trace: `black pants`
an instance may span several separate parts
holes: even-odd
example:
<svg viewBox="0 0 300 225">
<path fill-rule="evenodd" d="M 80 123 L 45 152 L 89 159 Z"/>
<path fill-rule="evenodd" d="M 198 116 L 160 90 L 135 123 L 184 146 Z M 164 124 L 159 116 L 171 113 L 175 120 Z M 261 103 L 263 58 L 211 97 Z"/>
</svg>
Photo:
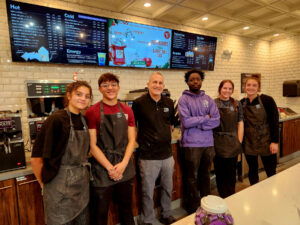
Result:
<svg viewBox="0 0 300 225">
<path fill-rule="evenodd" d="M 188 213 L 194 213 L 200 205 L 200 200 L 201 198 L 210 194 L 210 171 L 211 165 L 214 155 L 214 147 L 200 147 L 196 148 L 186 147 L 183 148 L 184 162 L 183 178 L 184 186 L 184 203 L 183 207 L 187 210 Z M 200 189 L 200 195 L 198 194 Z"/>
<path fill-rule="evenodd" d="M 226 158 L 215 156 L 214 162 L 214 166 L 216 177 L 217 186 L 219 194 L 222 198 L 225 198 L 235 193 L 236 176 L 237 164 L 237 157 L 230 158 Z"/>
<path fill-rule="evenodd" d="M 249 172 L 248 174 L 249 180 L 251 185 L 258 183 L 259 179 L 258 172 L 258 156 L 248 155 L 245 154 L 246 160 L 248 164 L 249 168 Z M 262 160 L 267 176 L 269 177 L 276 174 L 277 156 L 277 154 L 271 154 L 273 155 L 265 156 L 260 156 Z"/>
<path fill-rule="evenodd" d="M 92 187 L 91 190 L 90 210 L 91 212 L 91 225 L 107 225 L 108 219 L 108 213 L 109 207 L 111 200 L 115 197 L 117 204 L 118 202 L 119 215 L 120 225 L 133 225 L 135 224 L 133 219 L 132 206 L 133 181 L 134 179 L 129 179 L 131 180 L 112 185 L 108 187 Z"/>
</svg>

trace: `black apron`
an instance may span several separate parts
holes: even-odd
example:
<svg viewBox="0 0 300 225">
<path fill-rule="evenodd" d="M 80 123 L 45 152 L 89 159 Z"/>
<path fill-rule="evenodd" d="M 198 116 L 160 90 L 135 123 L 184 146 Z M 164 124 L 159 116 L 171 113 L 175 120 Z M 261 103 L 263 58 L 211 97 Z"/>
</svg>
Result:
<svg viewBox="0 0 300 225">
<path fill-rule="evenodd" d="M 119 102 L 117 103 L 119 108 L 120 112 L 113 114 L 104 114 L 103 105 L 101 100 L 100 105 L 101 120 L 99 132 L 97 136 L 97 145 L 112 165 L 116 165 L 122 161 L 125 153 L 128 142 L 128 126 L 127 121 L 124 114 Z M 126 181 L 134 177 L 135 172 L 132 160 L 131 158 L 123 174 L 123 178 L 117 181 L 111 180 L 108 174 L 108 171 L 93 158 L 91 159 L 92 169 L 92 174 L 94 179 L 92 182 L 92 187 L 107 187 L 113 185 L 117 183 Z"/>
<path fill-rule="evenodd" d="M 270 128 L 267 119 L 267 115 L 261 100 L 260 95 L 258 98 L 259 104 L 255 105 L 247 105 L 247 99 L 244 100 L 243 106 L 245 121 L 244 144 L 244 148 L 245 154 L 250 155 L 261 155 L 266 156 L 271 154 L 269 147 L 271 143 L 270 132 Z"/>
<path fill-rule="evenodd" d="M 57 175 L 48 183 L 44 184 L 43 189 L 44 194 L 43 195 L 45 215 L 45 221 L 47 225 L 53 225 L 64 224 L 76 218 L 88 204 L 89 200 L 89 171 L 87 167 L 89 164 L 87 160 L 87 156 L 89 148 L 89 140 L 90 140 L 88 128 L 82 115 L 80 114 L 82 122 L 84 126 L 84 130 L 74 130 L 73 124 L 69 110 L 67 110 L 70 120 L 70 132 L 66 150 L 61 160 L 61 164 Z"/>
<path fill-rule="evenodd" d="M 231 104 L 229 108 L 227 107 L 222 107 L 220 100 L 221 99 L 216 99 L 215 101 L 218 107 L 220 115 L 220 126 L 214 129 L 214 144 L 216 155 L 220 157 L 229 158 L 235 157 L 242 152 L 242 146 L 238 138 L 238 112 L 233 104 Z"/>
</svg>

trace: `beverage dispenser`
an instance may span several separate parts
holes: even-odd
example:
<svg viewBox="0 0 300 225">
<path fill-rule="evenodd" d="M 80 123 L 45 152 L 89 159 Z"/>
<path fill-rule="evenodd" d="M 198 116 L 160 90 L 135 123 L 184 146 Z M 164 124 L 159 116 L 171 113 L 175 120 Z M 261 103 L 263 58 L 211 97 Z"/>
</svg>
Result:
<svg viewBox="0 0 300 225">
<path fill-rule="evenodd" d="M 21 117 L 21 113 L 19 112 L 4 111 L 0 111 L 0 172 L 3 172 L 18 169 L 26 168 L 25 159 L 24 142 L 22 130 Z"/>
<path fill-rule="evenodd" d="M 64 108 L 64 97 L 66 90 L 67 84 L 73 82 L 72 80 L 25 80 L 26 86 L 27 109 L 28 115 L 28 120 L 30 132 L 30 143 L 33 144 L 38 132 L 42 126 L 43 122 L 46 120 L 49 115 L 58 110 Z"/>
</svg>

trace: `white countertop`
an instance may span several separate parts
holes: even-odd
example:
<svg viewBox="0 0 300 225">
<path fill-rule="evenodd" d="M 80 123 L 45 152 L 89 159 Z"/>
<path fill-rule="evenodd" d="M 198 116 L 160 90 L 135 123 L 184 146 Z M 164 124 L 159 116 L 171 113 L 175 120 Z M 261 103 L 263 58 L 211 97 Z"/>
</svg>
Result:
<svg viewBox="0 0 300 225">
<path fill-rule="evenodd" d="M 234 219 L 235 225 L 300 225 L 300 162 L 298 164 L 288 169 L 281 172 L 270 178 L 266 179 L 227 198 L 225 200 L 227 204 L 228 208 Z M 192 214 L 173 224 L 175 225 L 193 225 L 195 215 Z"/>
</svg>

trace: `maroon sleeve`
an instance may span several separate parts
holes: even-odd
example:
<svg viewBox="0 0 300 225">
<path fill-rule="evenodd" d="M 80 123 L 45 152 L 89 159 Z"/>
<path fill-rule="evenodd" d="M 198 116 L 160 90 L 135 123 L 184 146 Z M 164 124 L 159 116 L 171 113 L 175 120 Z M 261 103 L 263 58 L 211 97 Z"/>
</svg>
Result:
<svg viewBox="0 0 300 225">
<path fill-rule="evenodd" d="M 124 113 L 128 115 L 128 117 L 127 122 L 128 126 L 135 127 L 135 120 L 134 115 L 132 110 L 129 106 L 122 104 L 122 107 L 124 111 Z"/>
<path fill-rule="evenodd" d="M 96 103 L 95 105 L 94 105 L 87 109 L 86 113 L 85 114 L 85 115 L 88 120 L 88 128 L 91 129 L 97 129 L 98 126 L 97 125 L 98 120 L 100 123 L 100 108 L 97 112 L 97 110 L 99 107 L 98 108 Z"/>
</svg>

